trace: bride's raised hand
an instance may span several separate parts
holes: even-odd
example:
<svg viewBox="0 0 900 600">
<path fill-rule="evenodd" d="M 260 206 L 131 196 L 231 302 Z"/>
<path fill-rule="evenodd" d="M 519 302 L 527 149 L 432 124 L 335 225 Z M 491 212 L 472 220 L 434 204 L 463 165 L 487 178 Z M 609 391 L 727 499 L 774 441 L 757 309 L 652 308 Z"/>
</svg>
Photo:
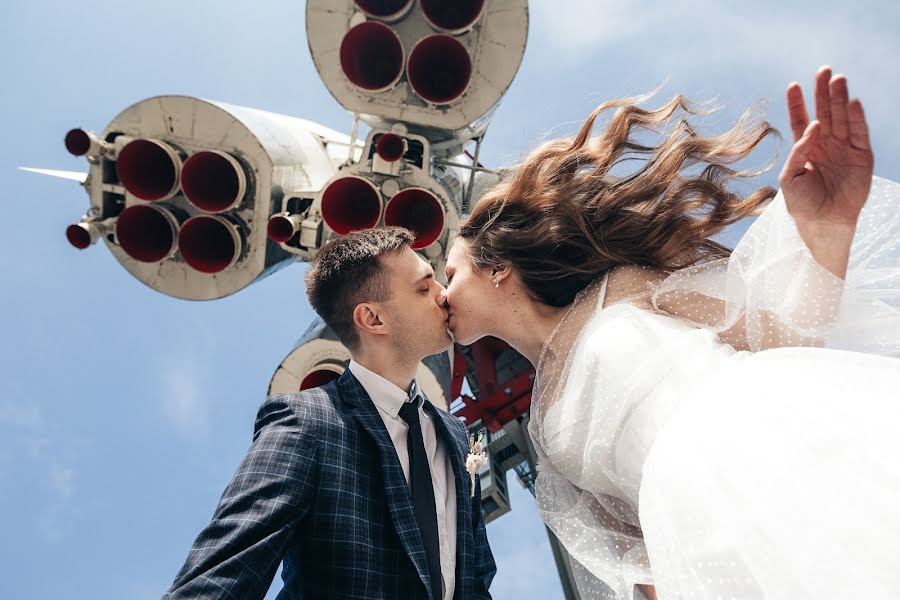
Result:
<svg viewBox="0 0 900 600">
<path fill-rule="evenodd" d="M 816 121 L 809 122 L 800 85 L 794 82 L 788 87 L 787 98 L 794 145 L 779 177 L 787 208 L 797 224 L 797 228 L 807 245 L 826 242 L 827 237 L 854 230 L 861 210 L 868 196 L 872 181 L 874 160 L 869 140 L 868 128 L 861 103 L 858 99 L 848 100 L 847 80 L 842 74 L 832 77 L 831 68 L 824 66 L 817 71 L 815 85 L 815 99 Z"/>
</svg>

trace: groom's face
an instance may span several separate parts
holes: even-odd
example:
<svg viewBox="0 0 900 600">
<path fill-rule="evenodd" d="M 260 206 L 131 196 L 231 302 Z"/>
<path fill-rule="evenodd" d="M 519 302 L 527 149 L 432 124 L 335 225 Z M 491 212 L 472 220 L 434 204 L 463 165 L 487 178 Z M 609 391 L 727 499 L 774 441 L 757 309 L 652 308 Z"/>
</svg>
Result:
<svg viewBox="0 0 900 600">
<path fill-rule="evenodd" d="M 403 346 L 405 351 L 423 358 L 446 350 L 452 342 L 448 329 L 448 313 L 444 306 L 444 287 L 436 281 L 432 267 L 408 247 L 399 252 L 392 252 L 381 257 L 382 263 L 388 271 L 392 294 L 391 299 L 383 304 L 385 318 L 395 341 Z"/>
</svg>

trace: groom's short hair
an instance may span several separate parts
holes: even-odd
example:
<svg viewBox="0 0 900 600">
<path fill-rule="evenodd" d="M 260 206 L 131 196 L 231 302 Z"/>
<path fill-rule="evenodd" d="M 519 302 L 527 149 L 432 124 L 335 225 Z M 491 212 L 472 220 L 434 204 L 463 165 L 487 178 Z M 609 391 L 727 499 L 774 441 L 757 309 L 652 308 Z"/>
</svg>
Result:
<svg viewBox="0 0 900 600">
<path fill-rule="evenodd" d="M 387 273 L 379 257 L 387 253 L 400 251 L 410 246 L 414 240 L 414 234 L 406 229 L 398 227 L 385 227 L 354 232 L 326 243 L 311 262 L 311 266 L 305 277 L 307 296 L 312 307 L 351 352 L 359 346 L 360 338 L 353 320 L 353 311 L 358 304 L 365 302 L 384 302 L 392 297 Z"/>
</svg>

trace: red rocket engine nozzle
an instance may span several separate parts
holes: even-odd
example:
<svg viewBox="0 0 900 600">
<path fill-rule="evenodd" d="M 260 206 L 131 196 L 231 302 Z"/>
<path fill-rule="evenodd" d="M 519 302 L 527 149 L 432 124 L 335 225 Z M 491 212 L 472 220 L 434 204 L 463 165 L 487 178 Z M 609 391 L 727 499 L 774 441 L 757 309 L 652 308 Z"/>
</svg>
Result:
<svg viewBox="0 0 900 600">
<path fill-rule="evenodd" d="M 135 205 L 125 209 L 118 217 L 115 227 L 116 237 L 121 248 L 129 256 L 137 261 L 149 263 L 160 262 L 171 256 L 177 248 L 178 221 L 170 211 L 157 205 Z"/>
<path fill-rule="evenodd" d="M 341 373 L 330 369 L 316 369 L 309 372 L 303 379 L 300 384 L 299 391 L 322 386 L 340 377 Z"/>
<path fill-rule="evenodd" d="M 409 11 L 413 4 L 413 0 L 355 0 L 355 5 L 368 16 L 391 22 L 398 20 L 406 15 Z"/>
<path fill-rule="evenodd" d="M 360 89 L 370 92 L 380 92 L 391 88 L 402 77 L 404 60 L 404 51 L 399 37 L 391 28 L 380 22 L 369 21 L 357 25 L 349 30 L 342 40 L 339 53 L 342 70 L 350 82 Z"/>
<path fill-rule="evenodd" d="M 88 154 L 91 147 L 91 138 L 87 131 L 77 128 L 69 131 L 66 135 L 64 140 L 66 149 L 74 156 L 82 156 Z"/>
<path fill-rule="evenodd" d="M 97 237 L 92 235 L 91 231 L 87 225 L 83 223 L 69 225 L 66 230 L 66 235 L 67 239 L 72 246 L 80 250 L 86 249 L 96 241 Z"/>
<path fill-rule="evenodd" d="M 426 19 L 432 27 L 450 33 L 457 34 L 465 32 L 473 26 L 481 16 L 484 6 L 484 0 L 457 0 L 451 3 L 444 0 L 421 0 L 421 8 Z"/>
<path fill-rule="evenodd" d="M 116 162 L 116 170 L 120 181 L 127 191 L 139 199 L 153 202 L 167 199 L 175 195 L 179 187 L 179 178 L 181 167 L 181 158 L 173 148 L 164 142 L 152 139 L 137 139 L 128 143 L 119 151 Z"/>
<path fill-rule="evenodd" d="M 190 218 L 182 226 L 178 236 L 178 245 L 182 257 L 189 266 L 198 271 L 209 274 L 218 273 L 227 269 L 235 263 L 240 255 L 242 244 L 240 233 L 236 225 L 221 217 L 208 215 L 199 215 Z"/>
<path fill-rule="evenodd" d="M 267 234 L 268 238 L 277 243 L 286 243 L 295 235 L 300 228 L 302 219 L 300 215 L 278 214 L 269 219 L 267 227 Z"/>
<path fill-rule="evenodd" d="M 97 220 L 93 219 L 80 222 L 76 224 L 69 225 L 66 230 L 66 235 L 67 239 L 72 246 L 82 251 L 95 243 L 102 237 L 108 235 L 114 231 L 116 219 L 113 218 L 102 220 Z"/>
<path fill-rule="evenodd" d="M 332 230 L 341 235 L 345 235 L 352 231 L 372 228 L 377 225 L 382 211 L 382 203 L 381 194 L 370 181 L 357 176 L 348 176 L 333 181 L 323 190 L 321 205 L 322 217 L 325 222 Z"/>
<path fill-rule="evenodd" d="M 379 157 L 385 161 L 391 163 L 395 162 L 403 157 L 407 150 L 407 141 L 402 137 L 392 133 L 386 133 L 379 136 L 375 144 L 375 150 Z"/>
<path fill-rule="evenodd" d="M 433 104 L 448 104 L 459 98 L 468 88 L 472 73 L 472 61 L 466 48 L 453 36 L 442 34 L 436 34 L 420 39 L 411 51 L 407 65 L 407 75 L 410 85 L 418 96 Z"/>
<path fill-rule="evenodd" d="M 92 133 L 80 128 L 76 128 L 67 132 L 64 141 L 66 149 L 74 156 L 97 156 L 111 151 L 112 147 L 110 143 L 100 140 Z"/>
<path fill-rule="evenodd" d="M 183 163 L 180 180 L 182 192 L 189 202 L 202 211 L 213 213 L 219 213 L 234 209 L 242 200 L 247 190 L 247 179 L 243 168 L 237 160 L 227 153 L 207 150 L 194 153 Z"/>
<path fill-rule="evenodd" d="M 424 248 L 430 245 L 440 237 L 443 231 L 445 218 L 444 210 L 439 200 L 430 192 L 421 188 L 407 188 L 394 195 L 388 204 L 385 213 L 385 225 L 405 227 L 415 233 L 416 238 L 411 247 L 416 250 Z"/>
</svg>

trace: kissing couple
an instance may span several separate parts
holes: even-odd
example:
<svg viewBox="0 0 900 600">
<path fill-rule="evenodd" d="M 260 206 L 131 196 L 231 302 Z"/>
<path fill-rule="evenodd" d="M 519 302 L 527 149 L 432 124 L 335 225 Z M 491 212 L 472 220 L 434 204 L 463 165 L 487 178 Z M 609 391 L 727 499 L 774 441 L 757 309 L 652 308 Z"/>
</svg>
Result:
<svg viewBox="0 0 900 600">
<path fill-rule="evenodd" d="M 595 109 L 576 136 L 544 143 L 479 199 L 449 250 L 443 287 L 427 262 L 411 249 L 413 234 L 398 228 L 367 229 L 331 241 L 317 254 L 305 279 L 310 304 L 350 351 L 353 360 L 340 378 L 319 388 L 272 396 L 260 407 L 252 445 L 165 598 L 263 598 L 282 560 L 284 587 L 278 598 L 406 599 L 455 600 L 487 598 L 496 569 L 481 514 L 479 481 L 472 494 L 465 466 L 469 443 L 464 423 L 428 402 L 414 379 L 419 361 L 457 342 L 468 345 L 489 334 L 505 340 L 537 368 L 528 430 L 538 455 L 537 509 L 571 557 L 581 598 L 751 598 L 892 597 L 900 587 L 900 572 L 892 562 L 900 553 L 900 438 L 894 429 L 900 420 L 900 185 L 877 177 L 862 103 L 849 97 L 846 78 L 823 66 L 815 75 L 813 120 L 798 83 L 786 90 L 793 144 L 779 177 L 780 191 L 765 186 L 742 196 L 728 185 L 758 175 L 734 167 L 775 130 L 748 113 L 723 135 L 703 136 L 696 122 L 703 115 L 680 95 L 656 110 L 639 106 L 645 99 L 612 100 Z M 712 239 L 725 228 L 748 216 L 758 216 L 733 250 Z M 596 135 L 593 125 L 608 116 L 608 124 Z"/>
</svg>

